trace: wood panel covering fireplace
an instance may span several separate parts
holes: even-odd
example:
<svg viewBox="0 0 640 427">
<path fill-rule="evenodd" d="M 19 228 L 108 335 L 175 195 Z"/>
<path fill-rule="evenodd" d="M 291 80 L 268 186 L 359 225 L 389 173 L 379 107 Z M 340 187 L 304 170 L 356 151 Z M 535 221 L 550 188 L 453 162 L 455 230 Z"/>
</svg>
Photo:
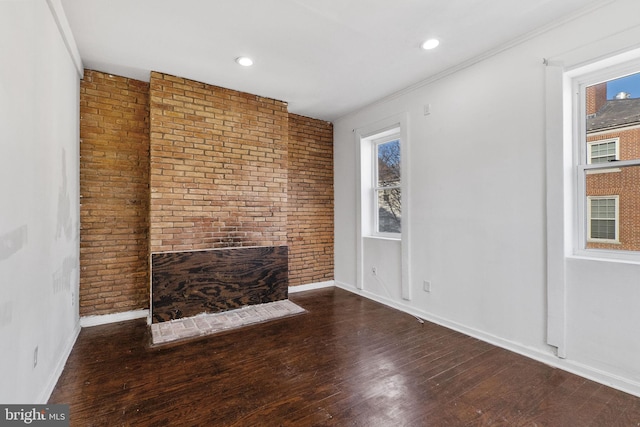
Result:
<svg viewBox="0 0 640 427">
<path fill-rule="evenodd" d="M 151 253 L 151 314 L 153 323 L 194 316 L 203 313 L 215 313 L 239 308 L 245 306 L 288 299 L 288 246 L 261 246 L 257 247 L 223 248 L 219 249 L 155 253 Z"/>
</svg>

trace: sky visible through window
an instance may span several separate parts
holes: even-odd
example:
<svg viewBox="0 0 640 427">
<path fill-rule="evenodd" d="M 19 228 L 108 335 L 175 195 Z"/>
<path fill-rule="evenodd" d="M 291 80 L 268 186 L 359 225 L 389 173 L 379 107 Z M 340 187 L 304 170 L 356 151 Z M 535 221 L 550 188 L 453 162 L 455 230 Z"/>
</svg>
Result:
<svg viewBox="0 0 640 427">
<path fill-rule="evenodd" d="M 631 75 L 607 82 L 607 99 L 613 99 L 617 94 L 621 92 L 625 92 L 630 94 L 630 98 L 640 98 L 640 73 Z"/>
</svg>

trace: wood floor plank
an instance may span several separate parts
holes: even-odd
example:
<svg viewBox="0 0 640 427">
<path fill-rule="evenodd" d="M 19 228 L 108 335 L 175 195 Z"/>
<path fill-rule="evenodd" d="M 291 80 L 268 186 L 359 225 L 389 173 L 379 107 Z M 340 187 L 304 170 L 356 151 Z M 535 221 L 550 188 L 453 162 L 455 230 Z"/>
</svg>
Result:
<svg viewBox="0 0 640 427">
<path fill-rule="evenodd" d="M 342 290 L 332 288 L 293 294 L 289 298 L 307 310 L 306 314 L 168 346 L 150 347 L 148 329 L 144 321 L 133 321 L 82 329 L 49 403 L 69 403 L 72 426 L 451 426 L 499 425 L 518 426 L 632 426 L 640 422 L 640 399 L 550 367 L 432 323 L 420 323 L 411 316 Z"/>
</svg>

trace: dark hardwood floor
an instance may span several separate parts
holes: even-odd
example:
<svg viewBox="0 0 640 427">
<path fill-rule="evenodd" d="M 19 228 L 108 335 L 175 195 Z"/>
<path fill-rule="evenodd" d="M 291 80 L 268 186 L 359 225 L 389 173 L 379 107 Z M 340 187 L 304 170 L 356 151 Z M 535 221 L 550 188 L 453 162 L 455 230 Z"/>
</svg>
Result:
<svg viewBox="0 0 640 427">
<path fill-rule="evenodd" d="M 345 291 L 331 288 L 289 295 L 290 299 L 309 311 L 305 314 L 170 346 L 150 348 L 147 326 L 143 320 L 83 329 L 49 403 L 69 403 L 72 426 L 368 426 L 640 426 L 640 399 L 430 323 L 421 324 L 413 317 Z"/>
</svg>

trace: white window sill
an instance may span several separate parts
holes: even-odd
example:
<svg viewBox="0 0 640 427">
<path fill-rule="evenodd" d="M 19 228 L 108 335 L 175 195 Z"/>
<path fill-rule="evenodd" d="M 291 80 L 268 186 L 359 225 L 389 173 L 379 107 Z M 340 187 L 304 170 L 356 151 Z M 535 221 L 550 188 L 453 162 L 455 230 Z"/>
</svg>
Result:
<svg viewBox="0 0 640 427">
<path fill-rule="evenodd" d="M 568 259 L 585 260 L 603 262 L 620 263 L 640 265 L 640 252 L 622 251 L 592 250 L 582 250 L 570 255 L 565 256 Z"/>
<path fill-rule="evenodd" d="M 386 236 L 378 235 L 368 235 L 366 236 L 362 236 L 366 239 L 389 240 L 387 241 L 401 241 L 401 237 Z"/>
</svg>

